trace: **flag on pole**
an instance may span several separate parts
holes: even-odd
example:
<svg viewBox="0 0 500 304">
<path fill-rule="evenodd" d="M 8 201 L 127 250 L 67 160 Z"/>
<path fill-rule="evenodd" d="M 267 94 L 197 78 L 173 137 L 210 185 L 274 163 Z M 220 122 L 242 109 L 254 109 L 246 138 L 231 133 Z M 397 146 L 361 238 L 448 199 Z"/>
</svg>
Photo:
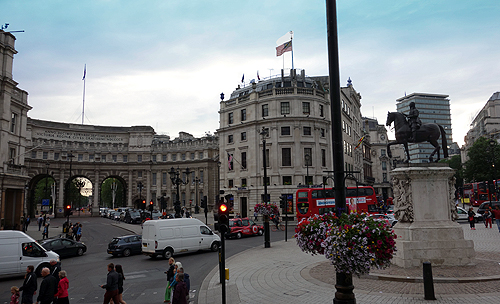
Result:
<svg viewBox="0 0 500 304">
<path fill-rule="evenodd" d="M 83 76 L 82 80 L 85 80 L 86 74 L 86 65 L 85 63 Z"/>
<path fill-rule="evenodd" d="M 228 169 L 231 170 L 232 170 L 233 166 L 232 165 L 233 160 L 233 156 L 227 152 L 228 158 Z"/>
<path fill-rule="evenodd" d="M 358 143 L 354 149 L 355 150 L 360 146 L 364 139 L 366 137 L 364 136 L 360 138 Z"/>
<path fill-rule="evenodd" d="M 259 71 L 257 71 L 257 77 L 260 82 L 260 80 Z"/>
<path fill-rule="evenodd" d="M 244 73 L 241 80 L 242 84 L 244 81 Z"/>
<path fill-rule="evenodd" d="M 276 47 L 276 56 L 280 56 L 284 53 L 290 51 L 292 51 L 292 40 L 286 42 L 281 45 Z"/>
</svg>

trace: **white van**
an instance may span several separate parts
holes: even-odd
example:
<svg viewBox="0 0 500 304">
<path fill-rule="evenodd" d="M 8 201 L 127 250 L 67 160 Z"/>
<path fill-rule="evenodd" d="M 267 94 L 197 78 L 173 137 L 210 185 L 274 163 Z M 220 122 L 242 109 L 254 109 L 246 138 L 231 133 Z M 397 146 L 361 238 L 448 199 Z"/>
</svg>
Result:
<svg viewBox="0 0 500 304">
<path fill-rule="evenodd" d="M 10 230 L 0 230 L 0 276 L 20 275 L 25 273 L 27 266 L 32 265 L 34 266 L 36 275 L 41 276 L 41 269 L 44 267 L 50 267 L 49 261 L 53 259 L 60 263 L 59 255 L 52 251 L 47 251 L 32 238 L 26 234 L 20 231 Z"/>
<path fill-rule="evenodd" d="M 199 220 L 194 218 L 179 218 L 175 219 L 171 219 L 151 220 L 144 222 L 142 236 L 142 253 L 154 258 L 160 255 L 167 260 L 175 253 L 182 253 L 208 249 L 214 251 L 218 251 L 220 244 L 220 237 L 212 232 L 212 230 Z"/>
</svg>

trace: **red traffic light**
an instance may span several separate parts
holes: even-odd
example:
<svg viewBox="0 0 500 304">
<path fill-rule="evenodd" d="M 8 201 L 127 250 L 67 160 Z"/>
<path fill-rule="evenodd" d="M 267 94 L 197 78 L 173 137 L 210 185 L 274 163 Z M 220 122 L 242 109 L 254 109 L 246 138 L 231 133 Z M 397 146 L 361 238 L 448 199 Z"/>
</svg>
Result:
<svg viewBox="0 0 500 304">
<path fill-rule="evenodd" d="M 144 204 L 147 202 L 144 200 L 141 202 Z"/>
<path fill-rule="evenodd" d="M 150 201 L 150 205 L 153 205 L 153 201 Z"/>
<path fill-rule="evenodd" d="M 219 209 L 221 212 L 225 212 L 227 210 L 227 206 L 225 204 L 221 204 L 219 207 Z"/>
<path fill-rule="evenodd" d="M 66 209 L 70 209 L 72 207 L 70 205 L 66 205 Z"/>
</svg>

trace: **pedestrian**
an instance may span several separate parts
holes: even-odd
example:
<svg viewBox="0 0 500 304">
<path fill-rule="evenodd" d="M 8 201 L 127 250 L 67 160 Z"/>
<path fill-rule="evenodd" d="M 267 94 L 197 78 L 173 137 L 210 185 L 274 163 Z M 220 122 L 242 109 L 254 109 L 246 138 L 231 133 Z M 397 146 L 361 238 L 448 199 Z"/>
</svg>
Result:
<svg viewBox="0 0 500 304">
<path fill-rule="evenodd" d="M 24 292 L 23 293 L 21 299 L 21 304 L 33 304 L 33 295 L 36 294 L 37 286 L 37 277 L 35 273 L 34 272 L 34 267 L 33 265 L 29 265 L 28 267 L 27 265 L 26 273 L 23 284 L 19 289 L 19 290 Z"/>
<path fill-rule="evenodd" d="M 122 267 L 121 265 L 116 265 L 115 267 L 115 271 L 119 274 L 118 287 L 119 293 L 118 291 L 118 296 L 119 302 L 115 303 L 116 304 L 120 303 L 121 304 L 126 304 L 126 303 L 123 299 L 122 295 L 123 291 L 123 282 L 125 279 Z"/>
<path fill-rule="evenodd" d="M 26 218 L 25 223 L 25 231 L 29 230 L 28 229 L 28 227 L 30 223 L 30 217 L 29 214 Z"/>
<path fill-rule="evenodd" d="M 76 237 L 76 241 L 79 242 L 81 238 L 82 234 L 82 224 L 79 224 L 77 230 Z"/>
<path fill-rule="evenodd" d="M 42 215 L 40 215 L 37 220 L 38 225 L 39 229 L 40 232 L 42 224 L 43 223 L 43 219 Z"/>
<path fill-rule="evenodd" d="M 189 296 L 189 292 L 184 281 L 184 274 L 179 272 L 176 276 L 176 282 L 175 289 L 173 293 L 172 304 L 188 304 L 187 300 Z"/>
<path fill-rule="evenodd" d="M 59 280 L 59 272 L 62 270 L 55 259 L 53 259 L 49 262 L 50 264 L 50 271 L 51 275 L 55 277 L 58 282 Z"/>
<path fill-rule="evenodd" d="M 106 291 L 104 295 L 104 299 L 103 304 L 108 304 L 112 298 L 114 303 L 119 303 L 119 299 L 118 294 L 119 294 L 118 285 L 119 277 L 118 273 L 114 271 L 114 265 L 115 264 L 111 263 L 107 265 L 107 268 L 108 272 L 107 277 L 106 284 L 100 286 L 101 288 L 106 289 Z"/>
<path fill-rule="evenodd" d="M 69 282 L 66 271 L 62 270 L 58 272 L 59 279 L 57 293 L 55 294 L 55 298 L 54 303 L 57 304 L 69 304 L 69 296 L 68 294 Z"/>
<path fill-rule="evenodd" d="M 492 215 L 495 219 L 497 226 L 500 233 L 500 209 L 499 205 L 497 205 L 494 207 L 496 208 L 491 211 L 492 213 Z"/>
<path fill-rule="evenodd" d="M 258 215 L 257 211 L 254 211 L 254 221 L 257 221 L 258 219 Z"/>
<path fill-rule="evenodd" d="M 48 240 L 48 226 L 49 225 L 45 224 L 42 232 L 42 239 L 43 239 L 47 238 Z"/>
<path fill-rule="evenodd" d="M 16 286 L 12 286 L 11 289 L 11 299 L 10 304 L 19 304 L 19 288 Z"/>
<path fill-rule="evenodd" d="M 45 267 L 46 268 L 43 268 L 41 273 L 43 277 L 43 279 L 40 285 L 40 289 L 38 295 L 36 303 L 46 304 L 50 304 L 53 302 L 54 296 L 57 292 L 58 284 L 57 280 L 51 274 L 50 276 L 50 272 L 49 268 Z"/>
<path fill-rule="evenodd" d="M 47 226 L 50 226 L 50 221 L 51 221 L 49 216 L 48 218 L 47 216 L 46 221 Z"/>
<path fill-rule="evenodd" d="M 72 230 L 72 224 L 70 221 L 66 228 L 67 233 L 66 234 L 66 238 L 71 239 L 73 239 Z"/>
<path fill-rule="evenodd" d="M 171 293 L 170 284 L 171 284 L 175 274 L 175 259 L 172 257 L 170 257 L 169 260 L 169 269 L 165 272 L 167 275 L 167 285 L 165 293 L 165 298 L 164 303 L 170 303 L 171 297 Z"/>
<path fill-rule="evenodd" d="M 43 225 L 47 224 L 46 223 L 47 215 L 45 212 L 43 215 Z"/>
<path fill-rule="evenodd" d="M 185 273 L 183 267 L 179 268 L 179 274 L 184 274 L 184 278 L 183 281 L 186 285 L 186 286 L 188 293 L 187 300 L 189 303 L 189 297 L 190 285 L 190 281 L 189 274 Z"/>
<path fill-rule="evenodd" d="M 178 270 L 180 268 L 182 268 L 182 264 L 179 262 L 175 262 L 174 267 L 174 277 L 172 281 L 169 286 L 171 294 L 170 296 L 171 302 L 174 296 L 175 290 L 175 285 L 177 284 L 177 280 L 176 279 L 179 273 Z"/>
<path fill-rule="evenodd" d="M 485 226 L 485 228 L 488 228 L 488 222 L 491 229 L 492 227 L 492 215 L 490 210 L 488 209 L 486 209 L 483 215 L 484 222 Z"/>
<path fill-rule="evenodd" d="M 473 207 L 470 207 L 468 213 L 468 219 L 470 226 L 471 230 L 476 230 L 475 225 L 475 212 L 473 211 Z"/>
</svg>

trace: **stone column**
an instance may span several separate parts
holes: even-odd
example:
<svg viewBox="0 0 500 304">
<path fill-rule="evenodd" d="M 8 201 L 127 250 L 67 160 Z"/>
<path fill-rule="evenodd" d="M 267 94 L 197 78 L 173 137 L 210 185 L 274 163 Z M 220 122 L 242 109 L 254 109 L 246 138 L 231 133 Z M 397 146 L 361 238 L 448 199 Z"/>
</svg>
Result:
<svg viewBox="0 0 500 304">
<path fill-rule="evenodd" d="M 454 199 L 454 170 L 449 168 L 447 164 L 432 163 L 412 164 L 397 168 L 391 172 L 394 190 L 395 215 L 399 222 L 393 227 L 397 237 L 396 244 L 397 250 L 392 262 L 401 267 L 407 268 L 420 266 L 424 262 L 430 262 L 434 265 L 445 265 L 456 266 L 470 264 L 475 256 L 473 240 L 465 240 L 461 226 L 454 221 L 457 217 Z"/>
</svg>

